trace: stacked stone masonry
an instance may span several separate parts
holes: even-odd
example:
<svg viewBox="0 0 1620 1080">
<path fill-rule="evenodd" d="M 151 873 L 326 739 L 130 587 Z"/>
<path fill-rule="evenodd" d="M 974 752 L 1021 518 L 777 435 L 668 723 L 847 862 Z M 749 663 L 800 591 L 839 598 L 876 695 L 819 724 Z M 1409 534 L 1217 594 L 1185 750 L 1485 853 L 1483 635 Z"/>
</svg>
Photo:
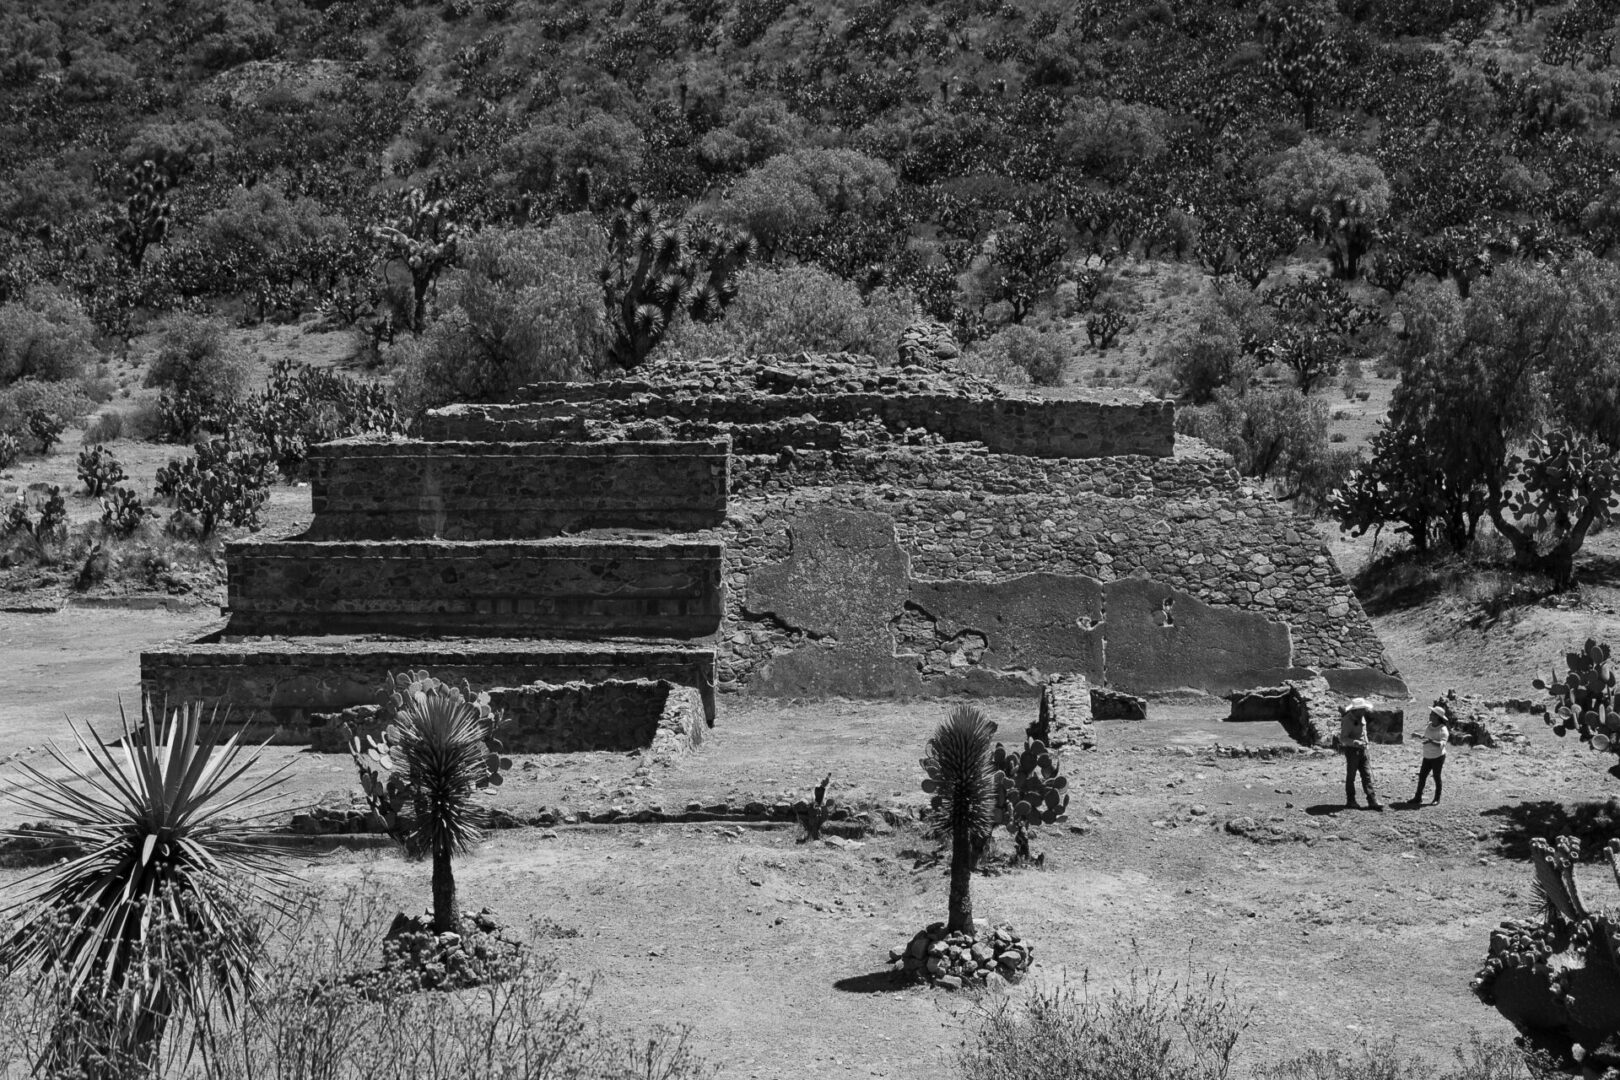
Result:
<svg viewBox="0 0 1620 1080">
<path fill-rule="evenodd" d="M 438 538 L 457 540 L 544 537 L 587 530 L 622 529 L 682 532 L 717 527 L 725 517 L 730 446 L 724 441 L 635 443 L 631 444 L 424 442 L 414 440 L 355 438 L 314 447 L 311 452 L 313 525 L 308 540 Z"/>
<path fill-rule="evenodd" d="M 231 722 L 244 725 L 252 736 L 293 743 L 309 742 L 312 716 L 374 704 L 380 687 L 394 673 L 423 669 L 452 684 L 466 678 L 478 690 L 578 683 L 601 684 L 654 680 L 693 688 L 700 696 L 706 720 L 715 718 L 713 648 L 692 643 L 636 641 L 564 642 L 523 639 L 467 642 L 330 636 L 318 638 L 220 640 L 142 654 L 142 684 L 175 700 L 192 699 L 229 706 Z M 621 703 L 610 696 L 599 701 L 610 718 Z M 618 724 L 616 720 L 597 719 L 591 723 Z"/>
<path fill-rule="evenodd" d="M 1128 390 L 1060 398 L 1010 394 L 974 378 L 920 368 L 880 369 L 858 357 L 800 357 L 656 366 L 640 378 L 586 384 L 546 383 L 525 388 L 520 405 L 461 405 L 435 411 L 419 425 L 418 435 L 433 440 L 507 440 L 531 437 L 537 425 L 555 432 L 558 424 L 649 423 L 683 426 L 741 425 L 751 430 L 754 452 L 771 452 L 794 445 L 787 440 L 804 417 L 817 424 L 875 424 L 894 436 L 922 429 L 952 443 L 980 442 L 992 452 L 1051 458 L 1080 458 L 1132 454 L 1169 457 L 1174 447 L 1173 404 Z M 759 435 L 779 425 L 783 440 L 775 447 Z"/>
<path fill-rule="evenodd" d="M 494 541 L 294 541 L 235 543 L 226 548 L 230 618 L 228 633 L 241 635 L 367 633 L 603 638 L 624 635 L 693 638 L 714 633 L 719 627 L 721 546 L 713 541 L 556 538 Z"/>
<path fill-rule="evenodd" d="M 366 699 L 387 671 L 422 668 L 489 688 L 574 680 L 666 680 L 697 689 L 712 720 L 715 689 L 794 697 L 1037 692 L 1053 673 L 1081 675 L 1100 691 L 1222 693 L 1317 676 L 1404 697 L 1371 626 L 1310 523 L 1241 481 L 1227 456 L 1174 434 L 1171 403 L 1122 392 L 1047 398 L 1006 393 L 968 375 L 918 366 L 896 369 L 842 355 L 654 365 L 632 379 L 529 387 L 514 405 L 457 405 L 428 414 L 411 440 L 349 440 L 317 451 L 316 522 L 306 538 L 231 548 L 232 634 L 299 633 L 279 654 L 246 640 L 198 646 L 185 656 L 150 655 L 151 680 L 237 700 L 276 724 Z M 434 639 L 488 635 L 596 640 L 599 664 L 557 645 L 511 643 L 509 664 L 483 644 Z M 356 655 L 331 632 L 371 635 Z M 378 643 L 377 634 L 417 634 L 412 645 Z M 458 665 L 452 652 L 485 649 Z"/>
</svg>

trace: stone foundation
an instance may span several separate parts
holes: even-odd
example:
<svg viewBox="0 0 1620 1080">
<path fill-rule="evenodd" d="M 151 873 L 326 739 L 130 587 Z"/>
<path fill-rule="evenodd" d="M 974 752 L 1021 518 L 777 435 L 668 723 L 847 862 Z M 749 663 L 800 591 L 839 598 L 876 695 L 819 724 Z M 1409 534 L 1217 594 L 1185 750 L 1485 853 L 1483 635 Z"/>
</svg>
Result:
<svg viewBox="0 0 1620 1080">
<path fill-rule="evenodd" d="M 703 705 L 697 689 L 660 679 L 603 679 L 488 689 L 491 706 L 504 720 L 497 734 L 503 752 L 520 754 L 592 751 L 623 752 L 647 751 L 664 758 L 675 758 L 701 745 L 704 737 Z M 318 714 L 310 717 L 309 742 L 312 749 L 328 752 L 347 751 L 352 732 L 380 737 L 384 726 L 380 706 L 364 706 L 333 714 Z"/>
<path fill-rule="evenodd" d="M 312 717 L 375 703 L 378 690 L 391 673 L 421 669 L 452 684 L 466 678 L 475 691 L 546 684 L 659 681 L 689 688 L 698 695 L 705 721 L 714 721 L 713 652 L 704 646 L 675 642 L 417 641 L 338 638 L 206 643 L 142 654 L 142 692 L 225 707 L 231 720 L 244 725 L 252 738 L 269 738 L 278 743 L 305 744 L 312 742 Z M 618 724 L 617 719 L 601 718 L 590 723 Z"/>
</svg>

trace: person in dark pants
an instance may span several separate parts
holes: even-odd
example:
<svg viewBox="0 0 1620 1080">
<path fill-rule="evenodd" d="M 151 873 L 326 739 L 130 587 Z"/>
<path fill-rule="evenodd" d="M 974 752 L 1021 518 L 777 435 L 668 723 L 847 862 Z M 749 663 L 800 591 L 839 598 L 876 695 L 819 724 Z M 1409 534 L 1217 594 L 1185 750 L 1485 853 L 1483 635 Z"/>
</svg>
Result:
<svg viewBox="0 0 1620 1080">
<path fill-rule="evenodd" d="M 1413 799 L 1413 805 L 1422 805 L 1426 779 L 1432 775 L 1434 779 L 1434 804 L 1441 802 L 1442 786 L 1442 775 L 1449 739 L 1448 718 L 1444 710 L 1436 706 L 1430 709 L 1429 722 L 1423 738 L 1423 753 L 1417 785 L 1417 792 Z"/>
<path fill-rule="evenodd" d="M 1384 809 L 1376 796 L 1368 761 L 1368 740 L 1366 720 L 1373 706 L 1364 698 L 1355 698 L 1342 711 L 1339 747 L 1345 758 L 1346 772 L 1345 776 L 1346 808 L 1359 808 L 1355 796 L 1355 777 L 1359 774 L 1368 808 L 1380 812 Z"/>
</svg>

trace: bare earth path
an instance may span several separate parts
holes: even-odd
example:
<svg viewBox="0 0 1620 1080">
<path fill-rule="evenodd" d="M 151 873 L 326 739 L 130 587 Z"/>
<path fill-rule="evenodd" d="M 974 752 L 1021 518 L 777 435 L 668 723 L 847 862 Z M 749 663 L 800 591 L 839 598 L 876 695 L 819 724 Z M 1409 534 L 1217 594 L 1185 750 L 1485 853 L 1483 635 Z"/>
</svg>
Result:
<svg viewBox="0 0 1620 1080">
<path fill-rule="evenodd" d="M 1339 811 L 1340 761 L 1324 754 L 1263 759 L 1214 756 L 1214 743 L 1286 746 L 1281 731 L 1220 723 L 1220 705 L 1157 707 L 1148 723 L 1099 725 L 1100 749 L 1068 754 L 1072 826 L 1040 835 L 1048 869 L 977 880 L 978 913 L 1009 923 L 1038 942 L 1038 979 L 1085 972 L 1106 986 L 1138 968 L 1221 973 L 1259 1010 L 1247 1060 L 1272 1060 L 1311 1045 L 1341 1046 L 1394 1035 L 1443 1055 L 1475 1029 L 1502 1038 L 1509 1028 L 1468 994 L 1467 983 L 1498 920 L 1530 910 L 1531 882 L 1523 844 L 1558 805 L 1605 798 L 1616 789 L 1597 758 L 1523 717 L 1528 745 L 1498 750 L 1453 749 L 1444 805 L 1378 814 Z M 596 981 L 596 1001 L 623 1024 L 686 1023 L 725 1077 L 875 1076 L 905 1078 L 942 1075 L 976 1004 L 969 996 L 892 987 L 881 977 L 888 948 L 944 913 L 944 872 L 923 858 L 933 847 L 914 825 L 870 836 L 858 848 L 803 844 L 790 828 L 679 825 L 528 828 L 498 834 L 458 873 L 467 902 L 490 905 L 514 925 L 545 917 L 581 934 L 551 942 L 569 973 Z M 802 794 L 828 770 L 842 800 L 897 805 L 918 802 L 916 758 L 947 703 L 767 703 L 722 699 L 720 719 L 703 751 L 668 766 L 613 753 L 522 759 L 499 800 L 514 809 L 563 804 L 580 808 Z M 109 721 L 115 693 L 133 694 L 139 649 L 216 625 L 207 614 L 70 610 L 47 616 L 0 614 L 0 755 L 67 736 L 63 715 Z M 384 850 L 302 855 L 304 879 L 332 891 L 368 876 L 410 911 L 427 903 L 427 871 Z M 346 758 L 273 748 L 298 763 L 291 803 L 346 795 L 354 781 Z M 1416 770 L 1416 747 L 1377 747 L 1373 767 L 1387 799 L 1406 798 Z M 1010 738 L 1035 714 L 1032 700 L 984 703 Z M 1436 678 L 1447 669 L 1439 652 L 1413 658 Z M 1563 630 L 1539 626 L 1538 652 Z"/>
</svg>

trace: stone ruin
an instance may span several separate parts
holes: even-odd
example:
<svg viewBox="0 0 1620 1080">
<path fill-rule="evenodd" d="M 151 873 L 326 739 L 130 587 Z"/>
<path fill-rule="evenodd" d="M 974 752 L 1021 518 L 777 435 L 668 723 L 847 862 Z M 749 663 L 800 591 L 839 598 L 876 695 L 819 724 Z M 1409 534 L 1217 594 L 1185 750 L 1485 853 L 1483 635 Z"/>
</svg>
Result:
<svg viewBox="0 0 1620 1080">
<path fill-rule="evenodd" d="M 523 744 L 538 751 L 688 741 L 724 694 L 802 698 L 1038 694 L 1052 675 L 1075 675 L 1100 692 L 1098 717 L 1134 696 L 1225 693 L 1322 679 L 1335 693 L 1407 696 L 1368 620 L 1311 525 L 1240 479 L 1227 456 L 1173 432 L 1173 404 L 1133 391 L 1012 392 L 934 364 L 883 368 L 865 357 L 800 355 L 658 364 L 607 382 L 533 384 L 507 405 L 457 405 L 428 413 L 410 438 L 356 438 L 315 448 L 312 525 L 302 536 L 228 544 L 229 625 L 210 640 L 142 656 L 147 689 L 229 703 L 237 716 L 293 740 L 313 740 L 335 712 L 369 703 L 388 671 L 420 669 L 534 703 Z"/>
</svg>

